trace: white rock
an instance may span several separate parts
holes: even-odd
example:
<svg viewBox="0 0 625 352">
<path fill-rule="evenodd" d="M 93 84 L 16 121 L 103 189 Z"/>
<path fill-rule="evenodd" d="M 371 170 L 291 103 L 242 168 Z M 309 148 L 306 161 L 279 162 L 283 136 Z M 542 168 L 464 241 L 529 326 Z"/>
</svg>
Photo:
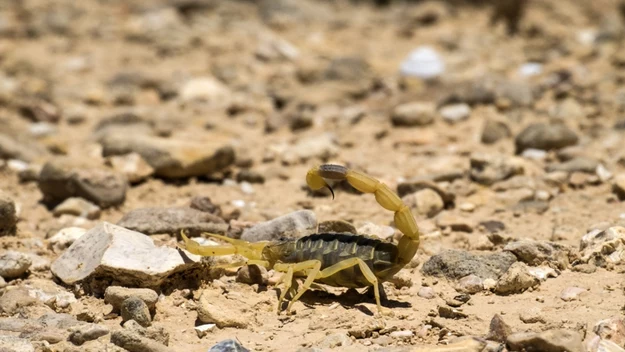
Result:
<svg viewBox="0 0 625 352">
<path fill-rule="evenodd" d="M 137 287 L 148 287 L 157 286 L 163 283 L 169 275 L 179 272 L 198 267 L 199 256 L 185 252 L 185 256 L 192 260 L 189 264 L 176 249 L 168 247 L 156 247 L 152 239 L 144 234 L 126 229 L 106 222 L 103 222 L 90 230 L 73 243 L 52 265 L 51 270 L 53 274 L 66 284 L 70 285 L 78 282 L 92 275 L 114 277 L 119 284 Z"/>
<path fill-rule="evenodd" d="M 582 237 L 580 247 L 581 260 L 585 262 L 591 261 L 598 266 L 605 266 L 606 262 L 616 264 L 625 261 L 625 228 L 620 226 L 614 226 L 602 231 L 599 229 L 591 231 Z"/>
<path fill-rule="evenodd" d="M 613 176 L 613 174 L 602 164 L 598 164 L 596 170 L 596 174 L 602 182 L 605 182 L 610 180 Z"/>
<path fill-rule="evenodd" d="M 211 103 L 224 102 L 230 97 L 231 93 L 227 87 L 217 80 L 211 77 L 200 77 L 188 81 L 183 87 L 180 94 L 181 99 L 185 102 L 198 101 L 203 101 Z"/>
<path fill-rule="evenodd" d="M 539 267 L 529 267 L 529 273 L 541 281 L 545 281 L 548 277 L 552 277 L 554 278 L 558 276 L 558 273 L 552 268 L 546 266 L 543 266 Z"/>
<path fill-rule="evenodd" d="M 241 191 L 246 194 L 252 194 L 254 193 L 254 189 L 252 185 L 248 182 L 244 181 L 240 184 Z"/>
<path fill-rule="evenodd" d="M 381 239 L 385 240 L 390 238 L 394 236 L 395 231 L 393 227 L 375 224 L 370 222 L 366 222 L 361 226 L 357 229 L 357 233 L 365 235 L 372 235 Z"/>
<path fill-rule="evenodd" d="M 199 338 L 201 338 L 205 336 L 210 332 L 214 330 L 216 326 L 216 324 L 202 324 L 204 325 L 197 326 L 196 325 L 195 330 Z"/>
<path fill-rule="evenodd" d="M 518 71 L 519 75 L 525 77 L 530 77 L 534 76 L 539 75 L 543 72 L 543 65 L 539 63 L 533 62 L 529 62 L 522 65 L 521 66 Z"/>
<path fill-rule="evenodd" d="M 530 149 L 526 149 L 522 152 L 521 156 L 528 159 L 540 161 L 540 160 L 544 160 L 547 156 L 547 152 L 543 150 L 528 148 Z"/>
<path fill-rule="evenodd" d="M 412 331 L 408 330 L 403 330 L 401 331 L 395 331 L 390 333 L 390 336 L 394 338 L 409 338 L 415 335 L 414 334 Z"/>
<path fill-rule="evenodd" d="M 67 248 L 79 238 L 87 232 L 87 230 L 79 227 L 68 227 L 70 228 L 65 228 L 56 233 L 55 235 L 48 239 L 49 246 L 54 252 L 59 253 Z"/>
<path fill-rule="evenodd" d="M 411 76 L 426 79 L 431 79 L 436 78 L 443 74 L 445 70 L 445 64 L 437 51 L 430 47 L 426 46 L 422 46 L 412 51 L 406 59 L 401 64 L 400 73 L 405 76 Z"/>
<path fill-rule="evenodd" d="M 560 298 L 564 301 L 571 301 L 576 300 L 583 294 L 587 293 L 589 291 L 585 289 L 578 287 L 566 287 L 561 293 L 561 294 Z"/>
<path fill-rule="evenodd" d="M 440 109 L 440 114 L 442 118 L 446 121 L 451 123 L 455 123 L 467 119 L 471 114 L 471 107 L 463 102 L 459 104 L 454 104 L 445 106 Z"/>
<path fill-rule="evenodd" d="M 71 215 L 84 218 L 91 219 L 91 220 L 99 218 L 101 212 L 100 208 L 96 205 L 82 198 L 76 197 L 68 198 L 54 208 L 53 213 L 56 216 L 67 215 Z"/>
</svg>

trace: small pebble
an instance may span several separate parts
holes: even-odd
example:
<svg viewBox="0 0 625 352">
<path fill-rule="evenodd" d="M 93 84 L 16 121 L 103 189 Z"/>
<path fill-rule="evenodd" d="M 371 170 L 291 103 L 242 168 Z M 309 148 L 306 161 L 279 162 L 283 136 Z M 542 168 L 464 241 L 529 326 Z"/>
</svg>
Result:
<svg viewBox="0 0 625 352">
<path fill-rule="evenodd" d="M 210 332 L 214 330 L 216 326 L 216 324 L 202 324 L 204 325 L 197 326 L 196 325 L 195 330 L 199 338 L 203 338 L 205 336 Z"/>
<path fill-rule="evenodd" d="M 132 296 L 123 301 L 121 308 L 121 312 L 122 318 L 124 322 L 131 320 L 135 321 L 145 328 L 151 325 L 151 318 L 150 314 L 149 309 L 146 303 L 138 297 Z"/>
<path fill-rule="evenodd" d="M 427 299 L 433 299 L 437 296 L 436 295 L 433 288 L 429 287 L 421 287 L 418 292 L 417 295 L 420 297 Z"/>
<path fill-rule="evenodd" d="M 577 287 L 571 286 L 573 287 L 568 287 L 564 289 L 561 293 L 560 298 L 564 301 L 568 302 L 569 301 L 573 301 L 579 299 L 579 297 L 588 292 L 587 291 L 587 290 L 583 288 Z"/>
<path fill-rule="evenodd" d="M 8 251 L 0 255 L 0 276 L 7 280 L 14 279 L 20 277 L 26 273 L 29 269 L 32 263 L 31 259 L 27 254 L 19 252 L 13 251 Z"/>
</svg>

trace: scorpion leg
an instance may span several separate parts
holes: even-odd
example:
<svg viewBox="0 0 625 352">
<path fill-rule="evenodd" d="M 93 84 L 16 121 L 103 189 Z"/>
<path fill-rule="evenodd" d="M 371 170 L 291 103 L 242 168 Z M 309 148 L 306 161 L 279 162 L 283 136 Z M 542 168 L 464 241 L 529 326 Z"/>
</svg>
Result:
<svg viewBox="0 0 625 352">
<path fill-rule="evenodd" d="M 372 285 L 374 289 L 374 293 L 379 314 L 383 313 L 382 307 L 380 301 L 379 280 L 371 270 L 367 264 L 360 258 L 349 258 L 322 270 L 317 277 L 317 279 L 328 277 L 333 275 L 342 270 L 358 265 L 361 271 L 365 277 Z"/>
<path fill-rule="evenodd" d="M 324 179 L 339 180 L 345 180 L 356 189 L 364 193 L 373 193 L 377 201 L 382 207 L 395 213 L 394 218 L 395 225 L 404 235 L 400 240 L 398 246 L 400 263 L 407 264 L 414 256 L 419 246 L 419 230 L 415 220 L 410 210 L 403 202 L 400 197 L 385 184 L 372 177 L 360 172 L 352 170 L 340 165 L 325 164 L 313 168 L 308 171 L 306 178 L 307 184 L 311 189 L 316 190 L 328 186 Z"/>
<path fill-rule="evenodd" d="M 307 278 L 302 286 L 298 291 L 296 295 L 292 298 L 287 307 L 287 313 L 290 312 L 293 303 L 301 297 L 305 291 L 309 289 L 313 282 L 317 277 L 320 271 L 321 266 L 321 262 L 318 260 L 310 260 L 299 263 L 293 264 L 285 264 L 279 263 L 274 265 L 274 270 L 281 271 L 288 271 L 292 268 L 293 272 L 299 272 L 308 270 Z"/>
<path fill-rule="evenodd" d="M 279 298 L 277 310 L 277 311 L 279 315 L 280 311 L 284 298 L 291 287 L 292 286 L 293 274 L 293 266 L 289 266 L 287 272 L 281 277 L 279 282 L 275 285 L 277 286 L 281 283 L 284 282 L 285 286 L 281 293 L 280 297 Z"/>
</svg>

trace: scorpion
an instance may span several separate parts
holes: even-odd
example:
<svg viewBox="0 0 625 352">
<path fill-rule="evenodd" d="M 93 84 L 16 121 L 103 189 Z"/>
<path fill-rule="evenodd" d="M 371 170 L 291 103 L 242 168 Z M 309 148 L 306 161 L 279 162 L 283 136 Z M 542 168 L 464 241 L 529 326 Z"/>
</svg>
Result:
<svg viewBox="0 0 625 352">
<path fill-rule="evenodd" d="M 335 287 L 358 288 L 373 287 L 378 313 L 382 315 L 382 307 L 380 303 L 380 283 L 388 280 L 409 263 L 416 253 L 419 246 L 419 229 L 409 208 L 387 185 L 364 173 L 333 164 L 324 164 L 312 168 L 307 172 L 306 179 L 307 185 L 313 190 L 327 188 L 335 195 L 326 180 L 340 181 L 345 180 L 353 187 L 362 193 L 373 193 L 377 202 L 384 208 L 394 212 L 394 223 L 402 234 L 397 244 L 371 236 L 347 233 L 322 233 L 309 235 L 298 239 L 289 239 L 277 241 L 248 242 L 214 234 L 205 234 L 230 243 L 225 245 L 201 245 L 197 242 L 188 238 L 184 233 L 181 234 L 187 251 L 194 254 L 204 256 L 214 256 L 238 254 L 246 258 L 246 265 L 256 265 L 284 273 L 275 286 L 284 283 L 285 287 L 278 300 L 278 315 L 286 294 L 293 287 L 293 277 L 306 277 L 303 284 L 289 302 L 286 313 L 290 313 L 292 305 L 313 285 L 318 283 Z"/>
</svg>

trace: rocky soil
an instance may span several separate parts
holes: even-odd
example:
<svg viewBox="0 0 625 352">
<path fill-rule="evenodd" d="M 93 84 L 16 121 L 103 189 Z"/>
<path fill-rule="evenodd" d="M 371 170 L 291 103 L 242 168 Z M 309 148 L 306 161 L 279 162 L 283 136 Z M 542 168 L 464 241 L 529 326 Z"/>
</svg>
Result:
<svg viewBox="0 0 625 352">
<path fill-rule="evenodd" d="M 0 351 L 537 351 L 625 351 L 625 3 L 614 0 L 582 1 L 531 0 L 481 1 L 164 0 L 150 1 L 5 0 L 0 2 Z M 294 315 L 276 314 L 279 273 L 254 266 L 219 268 L 242 260 L 237 257 L 202 258 L 179 249 L 182 230 L 205 245 L 220 243 L 202 234 L 208 232 L 251 241 L 297 238 L 313 233 L 334 231 L 368 234 L 396 242 L 399 236 L 389 212 L 345 184 L 335 184 L 335 200 L 326 192 L 309 192 L 304 181 L 307 169 L 322 162 L 338 163 L 368 173 L 395 189 L 414 213 L 421 230 L 421 247 L 412 262 L 384 285 L 386 316 L 377 317 L 374 298 L 364 290 L 333 288 L 310 290 L 294 306 Z"/>
</svg>

